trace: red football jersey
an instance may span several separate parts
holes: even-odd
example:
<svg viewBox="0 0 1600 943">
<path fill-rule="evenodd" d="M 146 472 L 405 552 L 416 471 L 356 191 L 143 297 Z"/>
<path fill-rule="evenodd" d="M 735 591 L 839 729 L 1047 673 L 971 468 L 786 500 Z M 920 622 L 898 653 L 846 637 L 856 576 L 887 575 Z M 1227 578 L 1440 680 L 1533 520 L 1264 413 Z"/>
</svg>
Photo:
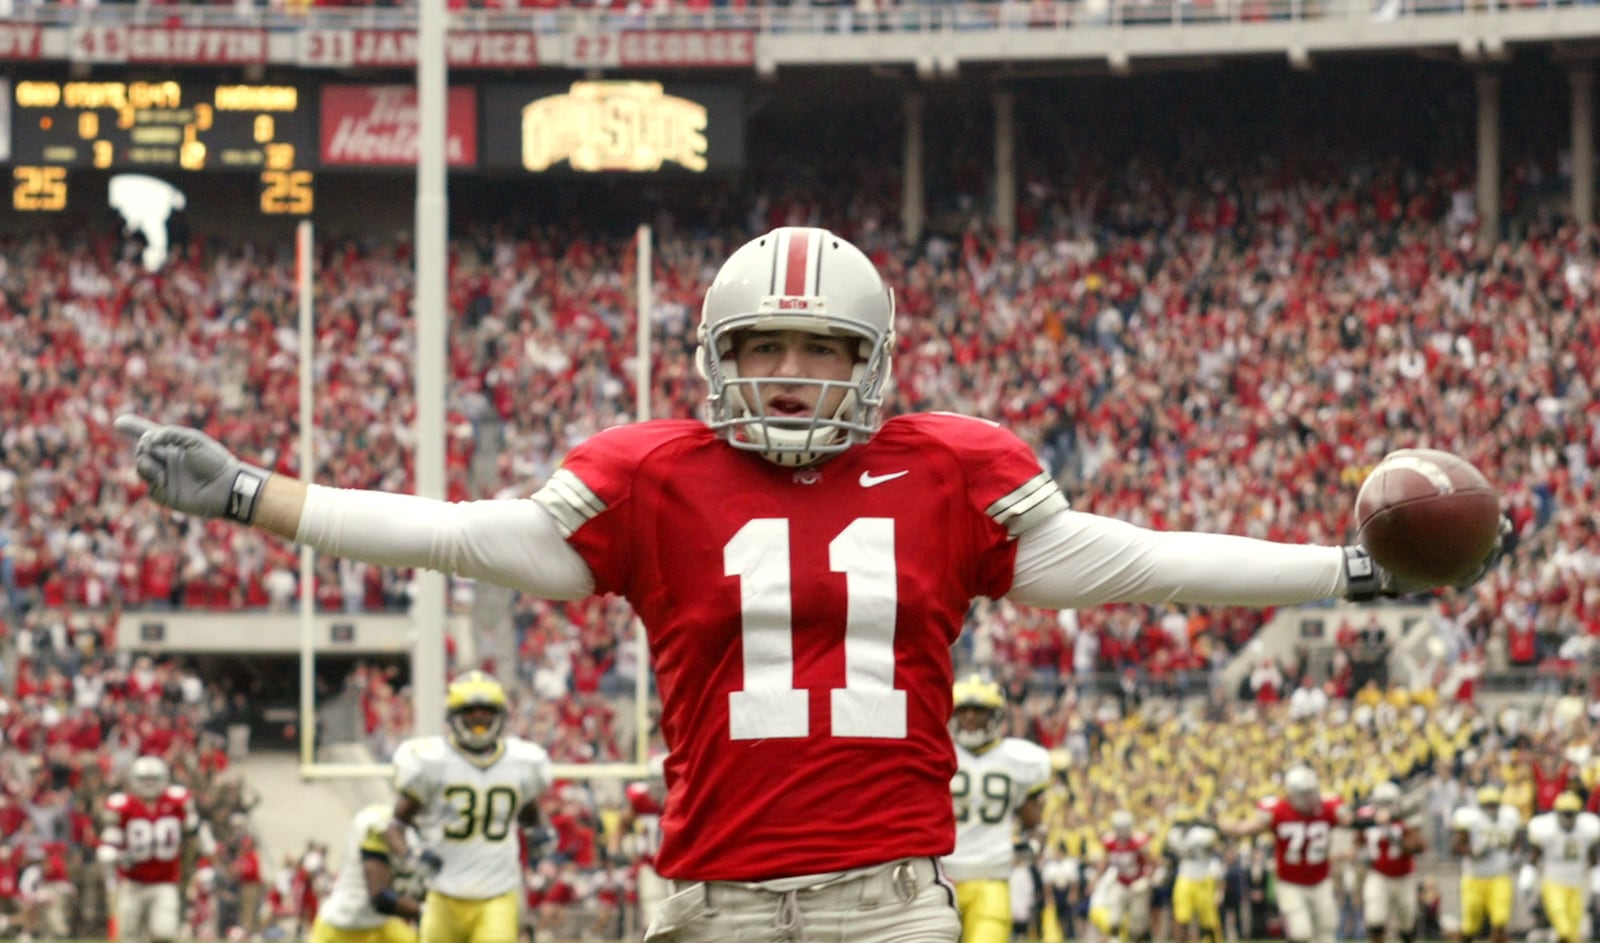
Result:
<svg viewBox="0 0 1600 943">
<path fill-rule="evenodd" d="M 1102 837 L 1101 842 L 1106 855 L 1106 866 L 1115 870 L 1118 882 L 1130 886 L 1153 869 L 1147 850 L 1149 839 L 1147 835 L 1137 834 L 1124 838 L 1112 833 Z"/>
<path fill-rule="evenodd" d="M 184 837 L 198 829 L 199 819 L 193 796 L 185 787 L 174 785 L 166 788 L 159 796 L 149 800 L 124 792 L 113 793 L 106 801 L 107 823 L 101 835 L 101 843 L 117 849 L 121 861 L 120 874 L 130 881 L 149 884 L 176 883 L 180 880 L 181 853 Z"/>
<path fill-rule="evenodd" d="M 1284 798 L 1274 797 L 1262 801 L 1260 807 L 1272 816 L 1272 829 L 1275 839 L 1276 874 L 1280 882 L 1311 887 L 1329 878 L 1331 869 L 1329 857 L 1332 832 L 1337 823 L 1342 800 L 1336 796 L 1324 796 L 1318 808 L 1310 814 L 1302 813 Z"/>
<path fill-rule="evenodd" d="M 1414 873 L 1416 865 L 1416 857 L 1404 850 L 1402 842 L 1406 825 L 1397 821 L 1387 825 L 1370 825 L 1362 828 L 1360 838 L 1362 852 L 1373 871 L 1391 877 L 1403 877 Z M 1371 810 L 1364 808 L 1358 812 L 1358 817 L 1371 818 Z"/>
<path fill-rule="evenodd" d="M 701 422 L 668 420 L 612 428 L 572 450 L 548 488 L 567 491 L 576 520 L 570 541 L 594 574 L 597 590 L 626 596 L 646 626 L 662 699 L 669 790 L 658 869 L 675 879 L 751 881 L 856 868 L 903 857 L 944 855 L 953 850 L 955 829 L 948 785 L 957 767 L 947 723 L 952 709 L 950 645 L 959 637 L 971 598 L 1004 596 L 1014 575 L 1015 542 L 995 519 L 1016 510 L 1008 497 L 1037 494 L 1041 465 L 1022 441 L 990 422 L 934 413 L 891 419 L 870 441 L 811 468 L 785 468 L 726 444 Z"/>
</svg>

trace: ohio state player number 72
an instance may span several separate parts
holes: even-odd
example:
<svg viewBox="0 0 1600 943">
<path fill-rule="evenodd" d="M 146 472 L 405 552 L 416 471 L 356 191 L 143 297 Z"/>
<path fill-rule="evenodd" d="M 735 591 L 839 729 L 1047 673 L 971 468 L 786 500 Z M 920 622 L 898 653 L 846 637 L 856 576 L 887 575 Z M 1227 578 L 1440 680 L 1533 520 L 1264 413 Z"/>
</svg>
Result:
<svg viewBox="0 0 1600 943">
<path fill-rule="evenodd" d="M 1308 822 L 1284 822 L 1277 825 L 1278 838 L 1285 843 L 1283 859 L 1286 863 L 1315 865 L 1327 860 L 1331 833 L 1329 823 L 1321 821 Z"/>
<path fill-rule="evenodd" d="M 730 736 L 736 740 L 809 737 L 809 691 L 794 688 L 792 571 L 788 519 L 762 518 L 746 523 L 724 547 L 725 575 L 740 579 L 743 688 L 729 693 Z M 828 544 L 830 570 L 846 574 L 847 604 L 844 631 L 845 687 L 830 691 L 831 734 L 837 737 L 906 738 L 906 692 L 894 688 L 894 640 L 897 605 L 894 522 L 892 518 L 860 518 L 850 523 Z"/>
</svg>

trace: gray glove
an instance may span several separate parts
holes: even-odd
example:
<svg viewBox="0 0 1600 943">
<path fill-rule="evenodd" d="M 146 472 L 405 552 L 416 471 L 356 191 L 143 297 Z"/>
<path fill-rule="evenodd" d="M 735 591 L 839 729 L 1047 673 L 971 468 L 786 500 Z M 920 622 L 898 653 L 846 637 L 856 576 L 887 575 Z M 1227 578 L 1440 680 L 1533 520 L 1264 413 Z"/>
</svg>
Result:
<svg viewBox="0 0 1600 943">
<path fill-rule="evenodd" d="M 1392 598 L 1425 592 L 1438 587 L 1425 583 L 1410 583 L 1379 565 L 1363 547 L 1348 544 L 1343 549 L 1345 557 L 1346 590 L 1345 597 L 1348 601 L 1364 602 L 1380 597 Z M 1492 548 L 1476 571 L 1456 585 L 1456 589 L 1465 589 L 1477 583 L 1497 565 L 1505 552 L 1506 544 L 1512 533 L 1512 526 L 1508 517 L 1502 516 L 1497 537 Z"/>
<path fill-rule="evenodd" d="M 270 472 L 242 462 L 219 443 L 197 430 L 171 425 L 159 425 L 140 416 L 125 414 L 115 419 L 115 430 L 138 439 L 135 448 L 136 473 L 149 485 L 152 499 L 177 511 L 209 518 L 221 518 L 245 524 L 252 524 L 263 486 Z"/>
</svg>

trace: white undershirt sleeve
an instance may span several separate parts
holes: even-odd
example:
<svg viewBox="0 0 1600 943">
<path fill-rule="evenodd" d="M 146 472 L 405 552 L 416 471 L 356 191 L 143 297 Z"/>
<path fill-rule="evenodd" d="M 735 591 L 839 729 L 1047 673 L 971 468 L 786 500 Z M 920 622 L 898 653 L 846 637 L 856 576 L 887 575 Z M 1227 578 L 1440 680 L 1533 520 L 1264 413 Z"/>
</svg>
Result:
<svg viewBox="0 0 1600 943">
<path fill-rule="evenodd" d="M 1054 514 L 1020 536 L 1010 600 L 1044 608 L 1085 608 L 1113 602 L 1163 603 L 1174 602 L 1261 607 L 1314 601 L 1342 595 L 1344 587 L 1344 555 L 1340 547 L 1285 544 L 1229 535 L 1151 530 L 1103 516 L 1067 510 Z"/>
<path fill-rule="evenodd" d="M 594 578 L 580 555 L 567 543 L 550 513 L 531 499 L 504 499 L 454 503 L 421 497 L 373 491 L 336 489 L 313 485 L 308 490 L 295 540 L 328 554 L 386 566 L 427 568 L 477 579 L 551 599 L 578 599 L 594 592 Z"/>
</svg>

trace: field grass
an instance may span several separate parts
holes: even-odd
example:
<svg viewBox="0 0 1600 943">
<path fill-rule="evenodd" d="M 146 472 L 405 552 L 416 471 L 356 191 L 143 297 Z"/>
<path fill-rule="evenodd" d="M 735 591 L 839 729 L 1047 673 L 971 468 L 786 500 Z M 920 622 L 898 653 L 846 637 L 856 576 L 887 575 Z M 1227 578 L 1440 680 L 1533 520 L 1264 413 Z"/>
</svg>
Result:
<svg viewBox="0 0 1600 943">
<path fill-rule="evenodd" d="M 639 943 L 636 937 L 628 940 L 564 940 L 555 940 L 539 940 L 538 943 Z M 79 940 L 60 940 L 53 943 L 111 943 L 106 937 L 86 937 Z M 1237 943 L 1283 943 L 1283 940 L 1241 940 Z M 173 943 L 207 943 L 201 940 L 174 940 Z M 300 939 L 286 938 L 281 943 L 302 943 Z M 1039 940 L 1023 940 L 1018 943 L 1043 943 Z M 1418 943 L 1436 943 L 1429 940 L 1418 940 Z M 209 943 L 219 943 L 213 940 Z"/>
</svg>

